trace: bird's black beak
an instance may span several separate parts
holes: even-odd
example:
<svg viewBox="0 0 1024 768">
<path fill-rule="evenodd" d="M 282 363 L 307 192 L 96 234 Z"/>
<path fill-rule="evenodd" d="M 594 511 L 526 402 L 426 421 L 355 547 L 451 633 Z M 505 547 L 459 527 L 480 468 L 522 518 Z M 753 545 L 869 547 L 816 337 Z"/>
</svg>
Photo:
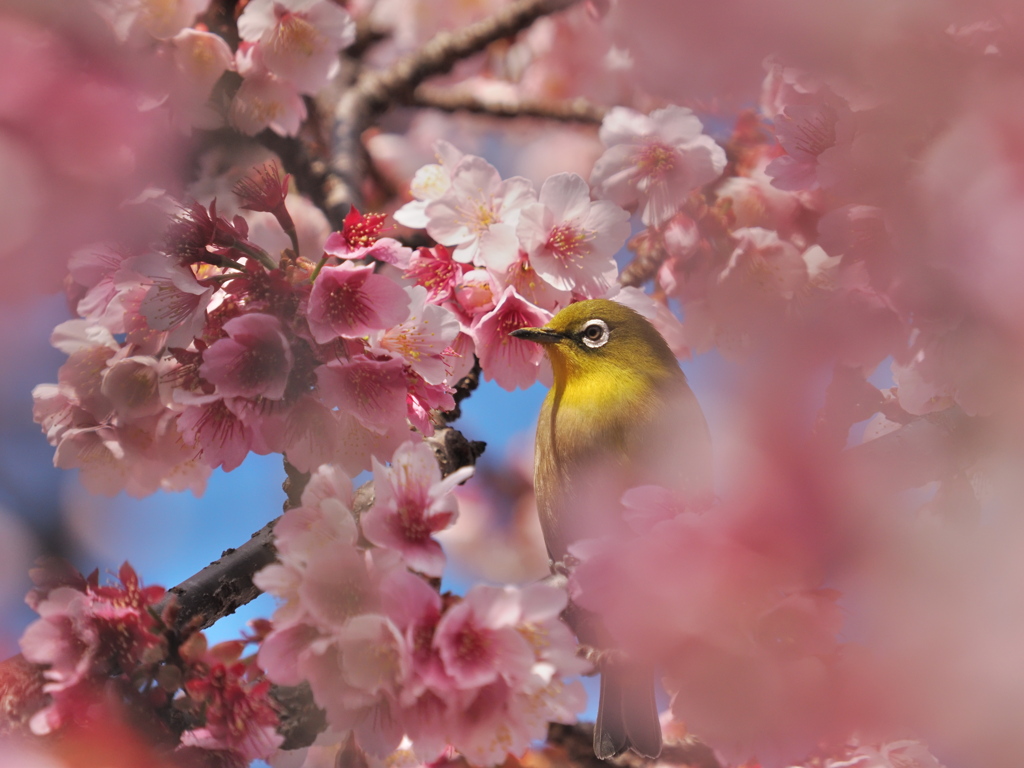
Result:
<svg viewBox="0 0 1024 768">
<path fill-rule="evenodd" d="M 560 342 L 565 338 L 562 333 L 542 328 L 530 328 L 526 327 L 512 331 L 509 335 L 518 338 L 542 344 L 548 344 Z"/>
</svg>

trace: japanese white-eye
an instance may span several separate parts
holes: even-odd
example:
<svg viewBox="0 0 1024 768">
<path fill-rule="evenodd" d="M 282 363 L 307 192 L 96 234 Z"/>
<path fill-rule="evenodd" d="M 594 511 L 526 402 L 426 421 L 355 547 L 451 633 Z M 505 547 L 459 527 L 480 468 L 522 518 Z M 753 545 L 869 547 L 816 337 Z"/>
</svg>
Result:
<svg viewBox="0 0 1024 768">
<path fill-rule="evenodd" d="M 598 537 L 630 535 L 621 517 L 621 497 L 626 490 L 643 485 L 661 485 L 685 499 L 707 498 L 712 485 L 710 440 L 705 418 L 668 344 L 649 321 L 635 311 L 614 301 L 597 299 L 578 302 L 562 310 L 544 327 L 518 329 L 511 336 L 543 344 L 553 369 L 553 385 L 542 406 L 537 429 L 535 468 L 535 492 L 544 538 L 553 565 L 564 564 L 574 542 Z M 635 658 L 624 662 L 601 664 L 601 693 L 594 737 L 595 754 L 604 760 L 630 749 L 645 757 L 658 757 L 662 741 L 654 688 L 654 670 Z M 608 651 L 607 630 L 600 617 L 571 605 L 565 614 L 581 643 Z"/>
</svg>

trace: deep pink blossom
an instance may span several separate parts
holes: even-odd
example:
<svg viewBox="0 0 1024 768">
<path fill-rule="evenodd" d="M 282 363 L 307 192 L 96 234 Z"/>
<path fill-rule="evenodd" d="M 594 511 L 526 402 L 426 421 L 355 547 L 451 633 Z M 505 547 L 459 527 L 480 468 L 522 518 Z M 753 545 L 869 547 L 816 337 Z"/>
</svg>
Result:
<svg viewBox="0 0 1024 768">
<path fill-rule="evenodd" d="M 216 341 L 203 352 L 203 361 L 198 371 L 203 378 L 216 386 L 218 394 L 223 397 L 263 397 L 273 400 L 280 400 L 284 395 L 294 360 L 289 340 L 279 320 L 271 315 L 253 312 L 230 319 L 222 327 L 227 336 Z"/>
<path fill-rule="evenodd" d="M 362 214 L 353 206 L 344 220 L 342 232 L 333 232 L 327 239 L 324 245 L 324 251 L 327 255 L 350 260 L 371 259 L 392 264 L 403 270 L 408 266 L 413 251 L 392 238 L 380 238 L 380 232 L 384 226 L 385 214 Z"/>
<path fill-rule="evenodd" d="M 205 721 L 203 726 L 185 731 L 181 737 L 181 744 L 186 747 L 196 747 L 208 750 L 223 750 L 238 756 L 244 762 L 269 759 L 285 739 L 276 731 L 279 721 L 278 711 L 269 695 L 271 681 L 258 678 L 251 659 L 239 659 L 245 643 L 233 641 L 220 644 L 209 649 L 195 665 L 193 673 L 183 686 L 192 701 L 202 706 Z"/>
<path fill-rule="evenodd" d="M 414 252 L 404 273 L 428 291 L 428 299 L 431 303 L 440 304 L 451 299 L 455 290 L 459 277 L 469 269 L 468 265 L 455 261 L 449 249 L 442 245 L 437 245 L 432 248 L 419 248 Z"/>
<path fill-rule="evenodd" d="M 485 377 L 490 380 L 495 380 L 504 390 L 529 387 L 537 378 L 545 354 L 539 345 L 511 337 L 511 331 L 524 327 L 540 327 L 550 319 L 550 315 L 526 301 L 510 287 L 502 296 L 496 307 L 481 317 L 473 328 L 472 333 Z"/>
<path fill-rule="evenodd" d="M 53 697 L 52 703 L 33 717 L 32 728 L 37 733 L 48 733 L 61 724 L 64 696 L 72 696 L 76 686 L 89 684 L 115 671 L 129 674 L 142 665 L 158 661 L 166 652 L 166 643 L 161 622 L 152 612 L 165 593 L 162 587 L 142 587 L 132 567 L 125 562 L 118 571 L 121 586 L 100 586 L 95 577 L 67 586 L 58 586 L 33 597 L 34 607 L 41 616 L 27 628 L 20 641 L 23 654 L 29 661 L 46 666 L 44 690 Z"/>
<path fill-rule="evenodd" d="M 405 425 L 406 399 L 406 378 L 402 361 L 395 359 L 384 361 L 361 357 L 348 360 L 332 361 L 316 369 L 317 384 L 322 401 L 327 405 L 351 414 L 367 429 L 383 434 L 393 430 L 401 430 Z"/>
<path fill-rule="evenodd" d="M 320 343 L 327 343 L 338 337 L 358 337 L 402 323 L 408 316 L 410 298 L 400 286 L 384 275 L 375 274 L 372 266 L 359 267 L 344 263 L 338 266 L 323 268 L 315 281 L 309 300 L 307 319 L 313 338 Z"/>
</svg>

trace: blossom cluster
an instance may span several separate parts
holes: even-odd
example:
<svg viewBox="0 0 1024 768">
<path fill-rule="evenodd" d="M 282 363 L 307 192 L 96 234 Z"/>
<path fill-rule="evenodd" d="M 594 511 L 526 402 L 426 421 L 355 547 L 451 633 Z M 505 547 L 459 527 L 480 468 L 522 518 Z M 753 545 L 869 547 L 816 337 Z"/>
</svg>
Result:
<svg viewBox="0 0 1024 768">
<path fill-rule="evenodd" d="M 718 178 L 725 166 L 724 150 L 702 132 L 702 125 L 690 110 L 674 106 L 646 116 L 624 108 L 613 110 L 601 132 L 609 148 L 595 166 L 589 182 L 575 173 L 558 173 L 546 178 L 539 191 L 524 177 L 502 179 L 495 167 L 479 157 L 463 154 L 445 141 L 435 146 L 438 162 L 419 168 L 410 186 L 414 199 L 395 212 L 396 221 L 411 228 L 423 228 L 438 246 L 418 252 L 408 272 L 431 291 L 431 296 L 459 314 L 468 335 L 474 340 L 484 374 L 506 389 L 529 386 L 536 380 L 545 357 L 539 346 L 509 337 L 509 332 L 521 326 L 541 326 L 558 310 L 581 299 L 609 297 L 631 304 L 657 322 L 669 339 L 677 336 L 670 313 L 657 314 L 656 306 L 641 294 L 622 290 L 617 282 L 618 267 L 614 257 L 630 234 L 629 214 L 622 206 L 643 208 L 642 220 L 660 225 L 691 193 Z"/>
<path fill-rule="evenodd" d="M 238 48 L 234 52 L 222 35 L 212 31 L 203 20 L 210 9 L 210 0 L 175 0 L 171 2 L 98 0 L 96 10 L 109 24 L 115 36 L 125 47 L 141 51 L 150 65 L 147 102 L 164 109 L 172 124 L 182 130 L 219 128 L 227 121 L 236 129 L 250 136 L 268 128 L 283 135 L 294 135 L 307 114 L 302 95 L 315 95 L 339 69 L 339 52 L 355 40 L 355 24 L 346 10 L 330 0 L 250 0 L 237 20 Z M 222 76 L 230 70 L 243 78 L 230 95 L 224 88 Z"/>
<path fill-rule="evenodd" d="M 441 575 L 445 559 L 433 535 L 454 521 L 455 507 L 450 491 L 473 472 L 467 467 L 442 480 L 432 450 L 425 444 L 408 442 L 397 448 L 389 467 L 374 467 L 374 505 L 355 519 L 351 481 L 338 466 L 324 465 L 314 473 L 302 496 L 302 505 L 287 511 L 274 528 L 279 561 L 258 573 L 254 583 L 283 600 L 273 617 L 273 629 L 263 642 L 258 659 L 271 679 L 286 686 L 309 682 L 316 702 L 327 714 L 328 732 L 318 743 L 343 743 L 350 732 L 364 751 L 383 759 L 401 747 L 419 762 L 430 762 L 454 748 L 475 766 L 497 764 L 545 736 L 548 721 L 572 722 L 584 705 L 582 687 L 563 678 L 583 672 L 589 666 L 575 656 L 575 640 L 559 618 L 567 599 L 564 590 L 538 583 L 524 588 L 475 586 L 462 597 L 440 594 L 424 577 Z M 366 549 L 363 537 L 375 546 Z"/>
<path fill-rule="evenodd" d="M 472 359 L 455 351 L 460 324 L 451 312 L 428 302 L 428 290 L 356 260 L 374 258 L 400 266 L 410 263 L 411 250 L 379 235 L 384 217 L 351 212 L 343 229 L 323 242 L 319 264 L 300 258 L 291 247 L 272 256 L 253 240 L 245 218 L 220 216 L 215 199 L 208 207 L 195 202 L 179 210 L 160 244 L 135 252 L 100 248 L 79 252 L 72 264 L 71 299 L 82 318 L 61 324 L 53 335 L 54 344 L 69 355 L 56 384 L 36 387 L 36 416 L 56 450 L 56 465 L 81 468 L 84 482 L 93 490 L 144 495 L 158 488 L 201 491 L 212 467 L 235 468 L 248 453 L 283 453 L 304 472 L 329 460 L 339 461 L 351 475 L 370 468 L 373 455 L 385 459 L 408 436 L 409 422 L 425 435 L 432 432 L 431 412 L 454 407 L 450 385 L 467 371 Z M 286 198 L 289 181 L 280 179 L 275 166 L 266 166 L 236 186 L 242 207 L 268 213 L 297 249 L 299 241 Z"/>
<path fill-rule="evenodd" d="M 124 705 L 139 719 L 144 712 L 154 719 L 171 707 L 189 724 L 181 735 L 182 756 L 194 751 L 215 752 L 223 764 L 244 765 L 252 760 L 268 758 L 283 741 L 276 731 L 278 713 L 268 698 L 269 686 L 252 658 L 241 658 L 248 641 L 227 642 L 208 649 L 202 632 L 189 632 L 171 642 L 175 608 L 162 587 L 143 587 L 131 566 L 126 563 L 118 571 L 119 584 L 100 585 L 97 572 L 85 578 L 65 564 L 52 564 L 35 572 L 37 587 L 28 594 L 27 602 L 41 616 L 22 634 L 21 647 L 26 660 L 44 667 L 42 692 L 48 695 L 48 702 L 29 719 L 30 730 L 37 735 L 73 730 L 105 717 L 117 720 Z"/>
</svg>

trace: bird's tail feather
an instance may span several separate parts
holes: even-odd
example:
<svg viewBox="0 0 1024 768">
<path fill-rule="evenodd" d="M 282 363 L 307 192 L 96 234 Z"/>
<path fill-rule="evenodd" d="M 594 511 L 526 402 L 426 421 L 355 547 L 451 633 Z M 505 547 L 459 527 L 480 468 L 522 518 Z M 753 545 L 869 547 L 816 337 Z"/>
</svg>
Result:
<svg viewBox="0 0 1024 768">
<path fill-rule="evenodd" d="M 594 735 L 594 754 L 601 759 L 609 759 L 631 749 L 641 756 L 653 759 L 660 755 L 662 744 L 662 736 L 655 695 L 653 674 L 627 666 L 608 665 L 602 670 L 600 696 Z"/>
</svg>

